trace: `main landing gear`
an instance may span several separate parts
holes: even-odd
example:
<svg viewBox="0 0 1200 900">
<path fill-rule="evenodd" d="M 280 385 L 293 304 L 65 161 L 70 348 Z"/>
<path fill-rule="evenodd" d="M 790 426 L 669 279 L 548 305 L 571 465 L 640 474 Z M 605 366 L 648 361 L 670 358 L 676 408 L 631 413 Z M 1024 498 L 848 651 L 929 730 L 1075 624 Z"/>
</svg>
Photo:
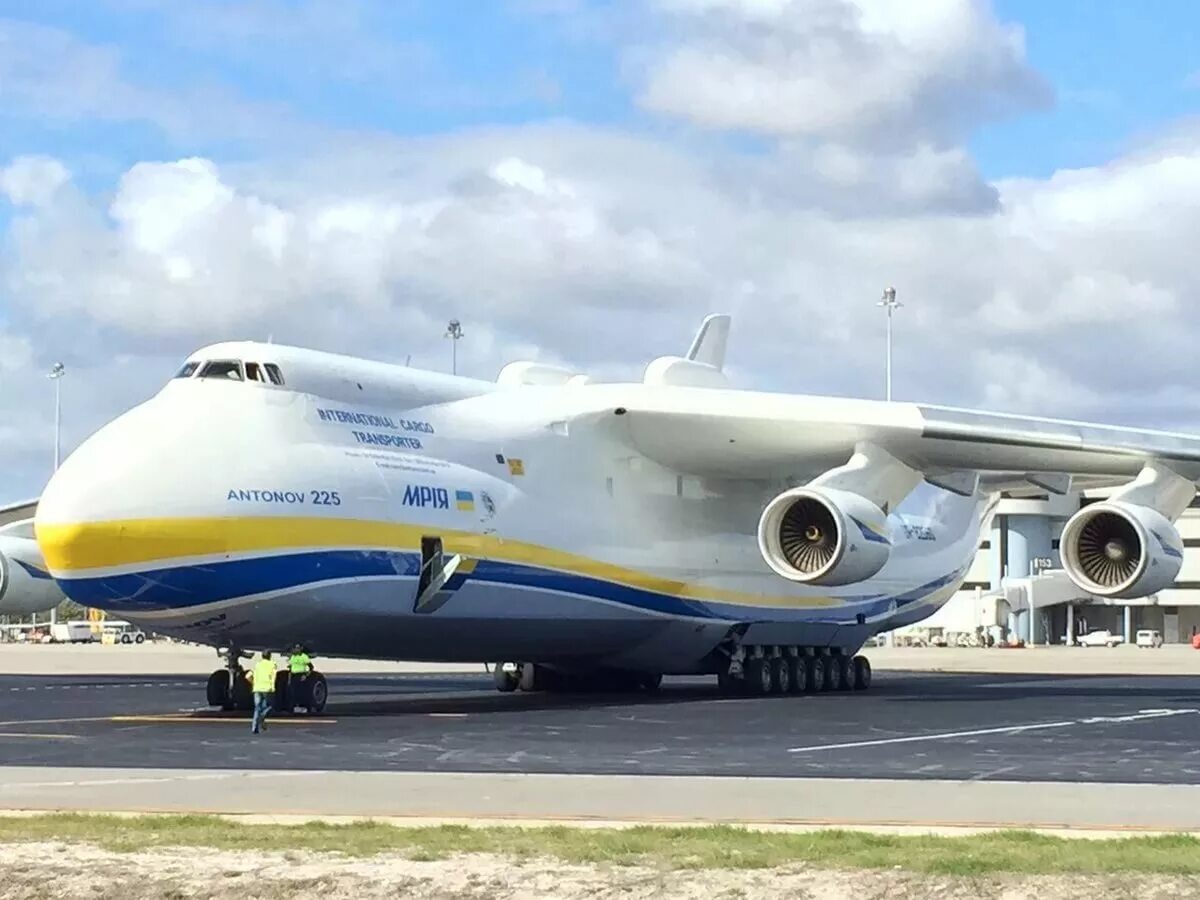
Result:
<svg viewBox="0 0 1200 900">
<path fill-rule="evenodd" d="M 730 650 L 717 674 L 718 686 L 724 694 L 760 696 L 808 693 L 866 691 L 872 680 L 871 665 L 865 656 L 850 656 L 838 648 L 786 646 L 739 645 Z M 496 688 L 503 693 L 541 691 L 567 693 L 602 691 L 627 693 L 658 690 L 662 674 L 606 670 L 567 672 L 539 664 L 506 662 L 494 664 L 491 669 Z"/>
<path fill-rule="evenodd" d="M 870 663 L 864 655 L 848 656 L 836 649 L 787 646 L 738 646 L 729 659 L 727 669 L 718 672 L 718 684 L 722 693 L 756 695 L 760 696 L 837 691 L 863 691 L 870 687 L 872 676 Z"/>
<path fill-rule="evenodd" d="M 496 689 L 505 693 L 517 691 L 567 693 L 656 691 L 661 684 L 662 674 L 613 670 L 596 670 L 584 672 L 565 672 L 539 664 L 506 662 L 493 664 L 492 673 Z"/>
<path fill-rule="evenodd" d="M 227 711 L 250 711 L 253 707 L 253 696 L 249 673 L 241 666 L 241 659 L 250 657 L 235 647 L 217 651 L 226 661 L 226 666 L 211 673 L 206 686 L 207 705 Z M 301 678 L 293 679 L 288 671 L 277 672 L 272 707 L 274 711 L 291 713 L 299 708 L 311 715 L 317 715 L 324 711 L 329 695 L 328 683 L 324 675 L 314 670 Z"/>
</svg>

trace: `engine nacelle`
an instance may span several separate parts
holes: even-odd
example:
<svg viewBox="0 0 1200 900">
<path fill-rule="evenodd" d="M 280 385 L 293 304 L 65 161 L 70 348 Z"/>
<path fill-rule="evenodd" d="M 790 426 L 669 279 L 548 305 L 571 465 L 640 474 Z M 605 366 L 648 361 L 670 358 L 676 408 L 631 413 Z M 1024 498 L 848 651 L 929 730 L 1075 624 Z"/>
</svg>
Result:
<svg viewBox="0 0 1200 900">
<path fill-rule="evenodd" d="M 1116 598 L 1135 598 L 1150 595 L 1171 585 L 1179 573 L 1183 560 L 1183 545 L 1178 531 L 1164 516 L 1149 507 L 1110 500 L 1086 506 L 1068 520 L 1060 539 L 1060 552 L 1066 573 L 1078 587 L 1093 594 Z"/>
<path fill-rule="evenodd" d="M 801 487 L 784 492 L 770 502 L 761 516 L 758 532 L 759 548 L 765 560 L 775 572 L 793 581 L 821 585 L 845 585 L 865 580 L 880 571 L 889 558 L 891 542 L 887 520 L 881 509 L 860 495 L 838 489 Z"/>
<path fill-rule="evenodd" d="M 58 606 L 65 598 L 57 584 L 45 570 L 36 543 L 30 540 L 0 536 L 0 615 L 27 615 L 46 612 Z"/>
</svg>

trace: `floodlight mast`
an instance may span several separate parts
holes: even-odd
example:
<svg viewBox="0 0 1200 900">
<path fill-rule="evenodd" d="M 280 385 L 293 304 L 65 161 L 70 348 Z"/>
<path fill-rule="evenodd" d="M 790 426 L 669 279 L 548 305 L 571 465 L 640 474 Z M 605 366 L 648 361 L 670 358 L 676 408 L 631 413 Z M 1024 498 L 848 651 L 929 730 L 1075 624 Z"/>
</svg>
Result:
<svg viewBox="0 0 1200 900">
<path fill-rule="evenodd" d="M 465 335 L 460 322 L 456 319 L 451 319 L 448 324 L 447 330 L 443 336 L 450 338 L 452 342 L 452 374 L 457 374 L 457 343 Z"/>
<path fill-rule="evenodd" d="M 890 286 L 884 290 L 881 300 L 876 304 L 886 309 L 887 313 L 886 360 L 886 400 L 892 401 L 892 320 L 894 310 L 904 305 L 896 301 L 896 289 Z"/>
</svg>

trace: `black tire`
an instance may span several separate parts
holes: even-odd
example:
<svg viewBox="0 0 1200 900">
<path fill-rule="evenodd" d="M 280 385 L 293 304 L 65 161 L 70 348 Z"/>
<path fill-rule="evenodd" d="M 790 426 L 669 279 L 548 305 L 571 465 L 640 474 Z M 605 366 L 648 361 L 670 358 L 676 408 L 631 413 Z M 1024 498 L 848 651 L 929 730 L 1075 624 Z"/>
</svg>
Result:
<svg viewBox="0 0 1200 900">
<path fill-rule="evenodd" d="M 289 671 L 278 671 L 276 675 L 272 707 L 275 712 L 282 713 L 293 713 L 295 706 L 304 706 L 303 700 L 293 696 L 291 690 L 292 686 Z"/>
<path fill-rule="evenodd" d="M 229 682 L 229 670 L 221 669 L 213 672 L 209 677 L 206 688 L 206 694 L 207 704 L 212 707 L 218 707 L 224 709 L 231 709 Z"/>
<path fill-rule="evenodd" d="M 145 635 L 138 633 L 134 638 L 134 644 L 140 644 L 144 643 L 145 639 Z"/>
<path fill-rule="evenodd" d="M 787 661 L 790 677 L 790 685 L 792 693 L 803 693 L 807 691 L 808 683 L 808 668 L 804 659 L 797 657 L 789 657 Z"/>
<path fill-rule="evenodd" d="M 503 693 L 510 693 L 516 691 L 519 684 L 519 673 L 506 671 L 499 662 L 493 668 L 493 677 L 496 688 Z"/>
<path fill-rule="evenodd" d="M 864 656 L 859 655 L 853 658 L 854 685 L 853 686 L 855 691 L 863 691 L 869 689 L 872 681 L 872 670 L 868 659 Z"/>
<path fill-rule="evenodd" d="M 772 693 L 779 694 L 787 694 L 791 692 L 791 673 L 787 658 L 777 657 L 770 660 L 770 665 L 772 685 Z"/>
<path fill-rule="evenodd" d="M 245 673 L 239 671 L 235 676 L 232 683 L 230 701 L 227 709 L 231 709 L 243 711 L 250 711 L 253 707 L 253 695 L 250 682 Z"/>
<path fill-rule="evenodd" d="M 818 657 L 825 670 L 825 679 L 823 687 L 823 691 L 829 692 L 841 690 L 841 669 L 836 660 L 832 657 Z"/>
<path fill-rule="evenodd" d="M 532 692 L 542 690 L 544 678 L 540 677 L 539 667 L 531 663 L 525 663 L 520 666 L 518 683 L 519 689 L 523 692 Z"/>
<path fill-rule="evenodd" d="M 838 677 L 839 681 L 838 690 L 849 691 L 854 689 L 854 667 L 852 661 L 849 657 L 840 656 L 834 658 L 833 662 L 839 672 Z"/>
<path fill-rule="evenodd" d="M 721 694 L 730 695 L 740 693 L 742 686 L 741 680 L 729 674 L 728 671 L 722 671 L 717 673 L 717 682 L 718 690 Z"/>
<path fill-rule="evenodd" d="M 128 645 L 132 643 L 132 639 L 130 635 L 126 633 L 120 636 L 120 643 Z"/>
<path fill-rule="evenodd" d="M 824 692 L 827 678 L 827 669 L 823 657 L 809 657 L 805 660 L 807 671 L 807 678 L 806 691 L 810 693 Z"/>
<path fill-rule="evenodd" d="M 761 696 L 769 694 L 772 690 L 774 681 L 768 659 L 760 658 L 755 658 L 746 661 L 744 665 L 746 689 L 751 694 Z"/>
<path fill-rule="evenodd" d="M 308 694 L 306 710 L 309 715 L 319 715 L 324 711 L 328 698 L 328 687 L 325 676 L 313 670 L 308 677 Z"/>
</svg>

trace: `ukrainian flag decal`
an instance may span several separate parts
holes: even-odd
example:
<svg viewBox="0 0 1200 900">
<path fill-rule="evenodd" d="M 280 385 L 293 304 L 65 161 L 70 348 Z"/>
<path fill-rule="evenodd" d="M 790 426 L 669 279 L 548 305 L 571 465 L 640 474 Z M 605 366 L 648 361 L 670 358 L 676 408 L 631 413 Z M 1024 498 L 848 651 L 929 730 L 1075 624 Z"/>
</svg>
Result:
<svg viewBox="0 0 1200 900">
<path fill-rule="evenodd" d="M 475 507 L 474 494 L 469 491 L 458 490 L 456 493 L 456 501 L 457 509 L 461 511 L 474 511 Z"/>
</svg>

